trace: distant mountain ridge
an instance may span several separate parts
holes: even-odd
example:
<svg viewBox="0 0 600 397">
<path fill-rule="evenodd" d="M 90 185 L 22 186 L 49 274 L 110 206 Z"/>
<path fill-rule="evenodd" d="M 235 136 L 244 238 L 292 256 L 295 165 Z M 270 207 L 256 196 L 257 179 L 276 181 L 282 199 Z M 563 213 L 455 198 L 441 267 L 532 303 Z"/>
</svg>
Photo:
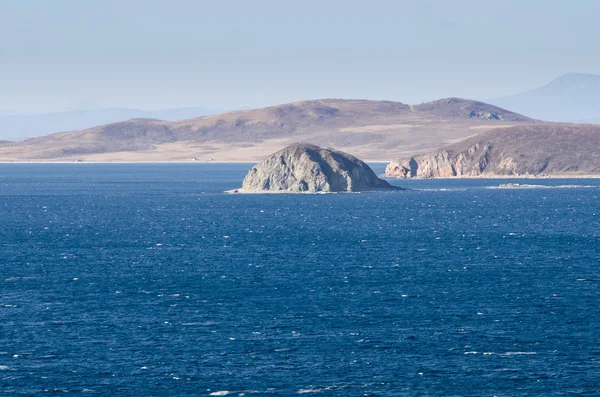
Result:
<svg viewBox="0 0 600 397">
<path fill-rule="evenodd" d="M 577 73 L 568 73 L 553 80 L 544 86 L 518 94 L 489 100 L 493 104 L 541 120 L 561 122 L 596 123 L 600 123 L 600 75 Z"/>
<path fill-rule="evenodd" d="M 537 121 L 495 106 L 476 101 L 457 98 L 445 98 L 437 101 L 410 106 L 399 102 L 335 99 L 302 101 L 258 109 L 231 112 L 172 122 L 149 119 L 135 119 L 103 125 L 78 131 L 63 132 L 2 146 L 0 150 L 0 161 L 188 161 L 192 159 L 231 161 L 235 160 L 250 161 L 262 158 L 294 142 L 310 142 L 323 147 L 331 147 L 349 152 L 368 160 L 388 160 L 402 155 L 426 151 L 494 128 L 536 123 Z"/>
<path fill-rule="evenodd" d="M 183 107 L 161 110 L 145 110 L 122 108 L 86 109 L 28 115 L 22 114 L 0 114 L 0 140 L 19 140 L 46 135 L 55 132 L 79 130 L 105 124 L 137 118 L 151 118 L 171 121 L 191 118 L 223 112 L 223 110 L 194 107 Z"/>
</svg>

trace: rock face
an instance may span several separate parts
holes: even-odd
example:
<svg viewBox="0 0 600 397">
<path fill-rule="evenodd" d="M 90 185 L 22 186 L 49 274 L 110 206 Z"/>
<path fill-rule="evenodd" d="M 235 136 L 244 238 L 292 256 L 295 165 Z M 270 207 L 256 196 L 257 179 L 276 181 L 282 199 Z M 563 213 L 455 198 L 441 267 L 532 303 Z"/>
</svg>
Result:
<svg viewBox="0 0 600 397">
<path fill-rule="evenodd" d="M 391 162 L 386 168 L 386 176 L 391 176 L 399 178 L 422 178 L 445 177 L 468 176 L 475 176 L 483 174 L 488 166 L 491 149 L 491 145 L 476 143 L 463 152 L 454 153 L 454 151 L 443 149 L 439 151 L 397 162 Z"/>
<path fill-rule="evenodd" d="M 378 178 L 371 168 L 362 161 L 346 153 L 328 149 L 323 149 L 315 145 L 295 143 L 273 154 L 255 166 L 249 171 L 242 184 L 242 192 L 276 192 L 299 193 L 334 192 L 353 192 L 374 190 L 397 189 L 386 181 Z"/>
<path fill-rule="evenodd" d="M 498 176 L 551 175 L 600 175 L 600 126 L 587 125 L 547 124 L 543 125 L 516 127 L 493 130 L 458 143 L 437 151 L 390 163 L 386 169 L 386 176 L 401 178 L 413 178 Z"/>
</svg>

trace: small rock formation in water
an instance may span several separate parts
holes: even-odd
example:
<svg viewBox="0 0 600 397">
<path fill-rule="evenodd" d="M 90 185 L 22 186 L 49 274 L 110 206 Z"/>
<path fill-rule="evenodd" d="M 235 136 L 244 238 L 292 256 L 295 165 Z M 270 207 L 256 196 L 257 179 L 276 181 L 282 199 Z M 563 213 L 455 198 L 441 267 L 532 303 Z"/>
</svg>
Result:
<svg viewBox="0 0 600 397">
<path fill-rule="evenodd" d="M 589 188 L 594 186 L 588 185 L 550 185 L 528 184 L 510 183 L 501 184 L 496 187 L 488 187 L 494 189 L 559 189 L 580 188 Z"/>
<path fill-rule="evenodd" d="M 362 161 L 348 154 L 334 150 L 321 148 L 316 145 L 295 143 L 271 155 L 251 169 L 243 181 L 242 188 L 234 192 L 244 193 L 261 192 L 302 193 L 335 192 L 358 192 L 362 191 L 399 189 L 376 175 L 369 166 Z"/>
</svg>

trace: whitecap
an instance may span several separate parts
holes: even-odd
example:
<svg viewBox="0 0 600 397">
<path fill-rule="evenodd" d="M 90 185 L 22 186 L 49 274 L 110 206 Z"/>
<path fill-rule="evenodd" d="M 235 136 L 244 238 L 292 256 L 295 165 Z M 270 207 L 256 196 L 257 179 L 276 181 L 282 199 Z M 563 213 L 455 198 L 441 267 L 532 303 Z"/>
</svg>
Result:
<svg viewBox="0 0 600 397">
<path fill-rule="evenodd" d="M 299 394 L 317 393 L 321 391 L 320 389 L 300 389 L 296 392 Z"/>
<path fill-rule="evenodd" d="M 230 392 L 228 391 L 218 391 L 208 394 L 211 396 L 225 396 L 230 394 Z"/>
<path fill-rule="evenodd" d="M 327 387 L 321 388 L 315 388 L 299 389 L 297 392 L 298 394 L 302 394 L 319 393 L 323 391 L 327 391 L 332 389 L 331 385 Z"/>
<path fill-rule="evenodd" d="M 508 352 L 501 354 L 501 356 L 505 356 L 520 355 L 534 355 L 538 353 L 536 352 Z"/>
</svg>

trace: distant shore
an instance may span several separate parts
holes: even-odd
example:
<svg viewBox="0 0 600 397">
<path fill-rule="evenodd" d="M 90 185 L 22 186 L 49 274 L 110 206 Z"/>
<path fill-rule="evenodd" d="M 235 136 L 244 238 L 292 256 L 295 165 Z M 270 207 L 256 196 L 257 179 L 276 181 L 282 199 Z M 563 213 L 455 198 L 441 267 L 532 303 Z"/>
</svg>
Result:
<svg viewBox="0 0 600 397">
<path fill-rule="evenodd" d="M 450 180 L 473 179 L 596 179 L 600 178 L 600 174 L 566 174 L 544 175 L 494 175 L 472 176 L 439 177 L 427 178 L 399 178 L 386 176 L 382 174 L 380 177 L 384 177 L 387 179 L 400 180 L 404 181 L 405 180 Z"/>
<path fill-rule="evenodd" d="M 99 164 L 192 164 L 196 163 L 201 164 L 208 164 L 212 163 L 217 164 L 256 164 L 261 160 L 233 161 L 203 161 L 197 160 L 199 161 L 0 161 L 0 165 L 5 164 L 86 164 L 90 165 Z"/>
<path fill-rule="evenodd" d="M 195 164 L 193 163 L 202 164 L 256 164 L 263 159 L 258 160 L 236 160 L 226 161 L 208 160 L 172 161 L 168 160 L 164 161 L 4 161 L 0 160 L 0 165 L 3 164 Z M 375 163 L 386 164 L 390 161 L 376 160 L 366 160 L 363 162 L 372 164 Z"/>
<path fill-rule="evenodd" d="M 0 161 L 0 165 L 21 164 L 46 164 L 50 165 L 55 164 L 78 164 L 82 165 L 133 164 L 229 164 L 256 164 L 261 160 L 235 160 L 225 161 L 209 160 L 165 161 Z M 473 179 L 574 179 L 600 179 L 600 174 L 572 174 L 524 175 L 490 175 L 490 174 L 471 176 L 438 177 L 428 178 L 397 178 L 380 174 L 379 176 L 384 178 L 402 181 L 407 180 L 437 180 L 441 179 L 446 180 Z M 364 162 L 368 164 L 386 164 L 390 161 L 382 160 L 365 160 Z"/>
</svg>

